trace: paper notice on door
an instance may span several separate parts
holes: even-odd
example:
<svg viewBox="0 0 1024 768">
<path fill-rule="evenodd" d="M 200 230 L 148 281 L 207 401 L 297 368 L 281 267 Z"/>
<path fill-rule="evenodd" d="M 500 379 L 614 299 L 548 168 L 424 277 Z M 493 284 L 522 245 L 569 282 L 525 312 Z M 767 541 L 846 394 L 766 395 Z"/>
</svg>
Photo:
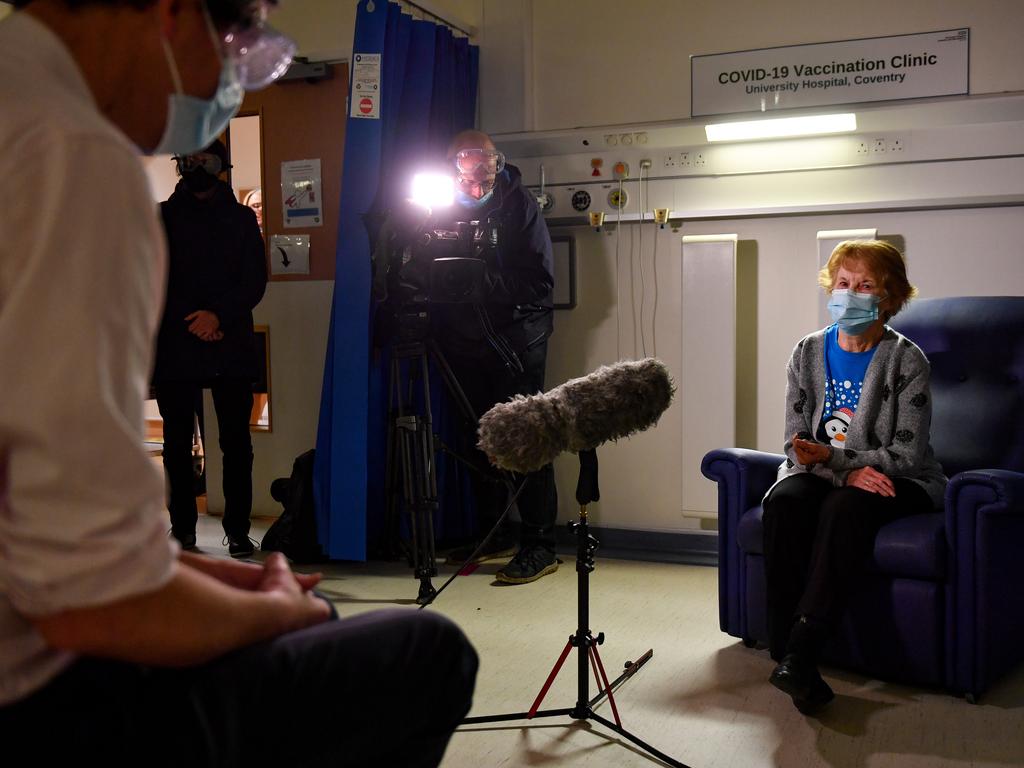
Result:
<svg viewBox="0 0 1024 768">
<path fill-rule="evenodd" d="M 356 118 L 380 119 L 381 63 L 381 54 L 374 54 L 356 53 L 353 57 L 352 91 L 350 97 L 351 107 L 350 116 Z"/>
<path fill-rule="evenodd" d="M 321 190 L 321 162 L 318 158 L 309 160 L 287 161 L 281 163 L 282 210 L 284 226 L 290 228 L 318 227 L 323 225 Z"/>
</svg>

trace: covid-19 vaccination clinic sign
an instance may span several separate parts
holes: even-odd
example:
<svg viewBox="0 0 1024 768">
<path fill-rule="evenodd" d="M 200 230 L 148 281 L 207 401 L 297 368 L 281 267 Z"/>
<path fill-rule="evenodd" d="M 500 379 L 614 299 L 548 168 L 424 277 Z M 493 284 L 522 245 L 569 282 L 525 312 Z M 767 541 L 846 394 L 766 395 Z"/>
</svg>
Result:
<svg viewBox="0 0 1024 768">
<path fill-rule="evenodd" d="M 696 116 L 963 94 L 969 93 L 969 30 L 965 28 L 944 31 L 781 47 L 739 52 L 691 56 L 691 116 Z"/>
</svg>

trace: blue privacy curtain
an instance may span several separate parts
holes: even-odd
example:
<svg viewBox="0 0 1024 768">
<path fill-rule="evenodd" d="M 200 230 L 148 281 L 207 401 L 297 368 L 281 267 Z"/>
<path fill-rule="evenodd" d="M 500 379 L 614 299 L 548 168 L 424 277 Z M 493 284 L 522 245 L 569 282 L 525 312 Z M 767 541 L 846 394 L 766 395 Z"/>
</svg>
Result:
<svg viewBox="0 0 1024 768">
<path fill-rule="evenodd" d="M 320 542 L 331 559 L 365 560 L 368 538 L 383 524 L 387 391 L 387 358 L 372 346 L 371 254 L 366 222 L 376 222 L 402 198 L 407 197 L 413 169 L 443 156 L 453 134 L 474 126 L 479 50 L 441 25 L 411 18 L 396 3 L 362 0 L 358 4 L 353 50 L 353 68 L 379 54 L 381 64 L 379 116 L 359 116 L 362 96 L 350 86 L 350 107 L 346 128 L 334 291 L 317 435 L 314 484 Z M 439 396 L 442 384 L 432 376 L 435 428 L 446 417 Z M 439 467 L 439 488 L 445 487 Z"/>
</svg>

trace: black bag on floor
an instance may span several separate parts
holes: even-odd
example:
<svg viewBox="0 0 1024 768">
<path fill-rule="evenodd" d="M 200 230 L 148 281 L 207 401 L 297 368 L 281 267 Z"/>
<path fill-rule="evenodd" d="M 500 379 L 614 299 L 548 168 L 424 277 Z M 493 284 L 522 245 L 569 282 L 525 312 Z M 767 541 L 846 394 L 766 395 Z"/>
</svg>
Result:
<svg viewBox="0 0 1024 768">
<path fill-rule="evenodd" d="M 279 478 L 271 483 L 271 496 L 285 507 L 283 512 L 266 532 L 260 546 L 263 551 L 280 551 L 294 563 L 310 563 L 322 561 L 327 559 L 319 543 L 313 493 L 313 472 L 315 451 L 311 449 L 295 458 L 291 478 Z"/>
</svg>

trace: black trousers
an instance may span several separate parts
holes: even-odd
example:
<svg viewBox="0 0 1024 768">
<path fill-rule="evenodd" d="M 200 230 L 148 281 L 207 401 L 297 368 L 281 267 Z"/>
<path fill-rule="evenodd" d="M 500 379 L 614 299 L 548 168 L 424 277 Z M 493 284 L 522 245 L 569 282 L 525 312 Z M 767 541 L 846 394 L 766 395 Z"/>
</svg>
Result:
<svg viewBox="0 0 1024 768">
<path fill-rule="evenodd" d="M 155 386 L 156 399 L 163 422 L 164 443 L 163 462 L 168 480 L 170 498 L 168 504 L 173 532 L 179 537 L 195 533 L 197 518 L 192 450 L 196 404 L 204 387 L 211 389 L 219 430 L 219 445 L 223 455 L 224 531 L 229 535 L 242 538 L 249 533 L 252 502 L 252 474 L 253 452 L 249 425 L 253 396 L 250 382 L 240 378 L 218 379 L 208 382 L 176 381 L 158 382 Z M 209 446 L 203 447 L 209 454 Z"/>
<path fill-rule="evenodd" d="M 828 632 L 835 630 L 848 603 L 849 596 L 863 577 L 862 566 L 871 553 L 878 530 L 885 524 L 901 516 L 932 512 L 933 506 L 926 492 L 917 484 L 905 478 L 894 479 L 896 497 L 886 497 L 854 487 L 835 488 L 830 482 L 810 474 L 791 475 L 777 483 L 763 503 L 763 526 L 767 597 L 767 615 L 770 651 L 773 658 L 780 659 L 785 652 L 796 617 L 805 616 Z"/>
<path fill-rule="evenodd" d="M 445 352 L 446 357 L 478 419 L 495 404 L 506 401 L 516 394 L 533 395 L 543 391 L 546 362 L 547 340 L 530 348 L 520 357 L 524 370 L 522 374 L 513 375 L 495 358 L 466 357 Z M 550 463 L 525 477 L 525 486 L 517 501 L 521 524 L 520 546 L 540 544 L 555 549 L 555 525 L 557 514 L 557 495 L 553 467 Z M 507 487 L 496 478 L 473 473 L 472 482 L 482 533 L 489 531 L 497 521 L 508 502 Z M 466 426 L 475 464 L 481 467 L 490 466 L 486 456 L 476 448 L 476 424 Z M 516 475 L 514 481 L 516 489 L 524 477 Z"/>
<path fill-rule="evenodd" d="M 0 735 L 5 755 L 29 755 L 37 765 L 71 765 L 84 759 L 106 766 L 286 767 L 327 766 L 428 768 L 439 764 L 452 731 L 469 710 L 479 660 L 463 633 L 451 621 L 435 613 L 391 609 L 326 623 L 243 649 L 203 666 L 178 670 L 146 667 L 98 659 L 82 659 L 30 698 L 0 709 Z"/>
</svg>

